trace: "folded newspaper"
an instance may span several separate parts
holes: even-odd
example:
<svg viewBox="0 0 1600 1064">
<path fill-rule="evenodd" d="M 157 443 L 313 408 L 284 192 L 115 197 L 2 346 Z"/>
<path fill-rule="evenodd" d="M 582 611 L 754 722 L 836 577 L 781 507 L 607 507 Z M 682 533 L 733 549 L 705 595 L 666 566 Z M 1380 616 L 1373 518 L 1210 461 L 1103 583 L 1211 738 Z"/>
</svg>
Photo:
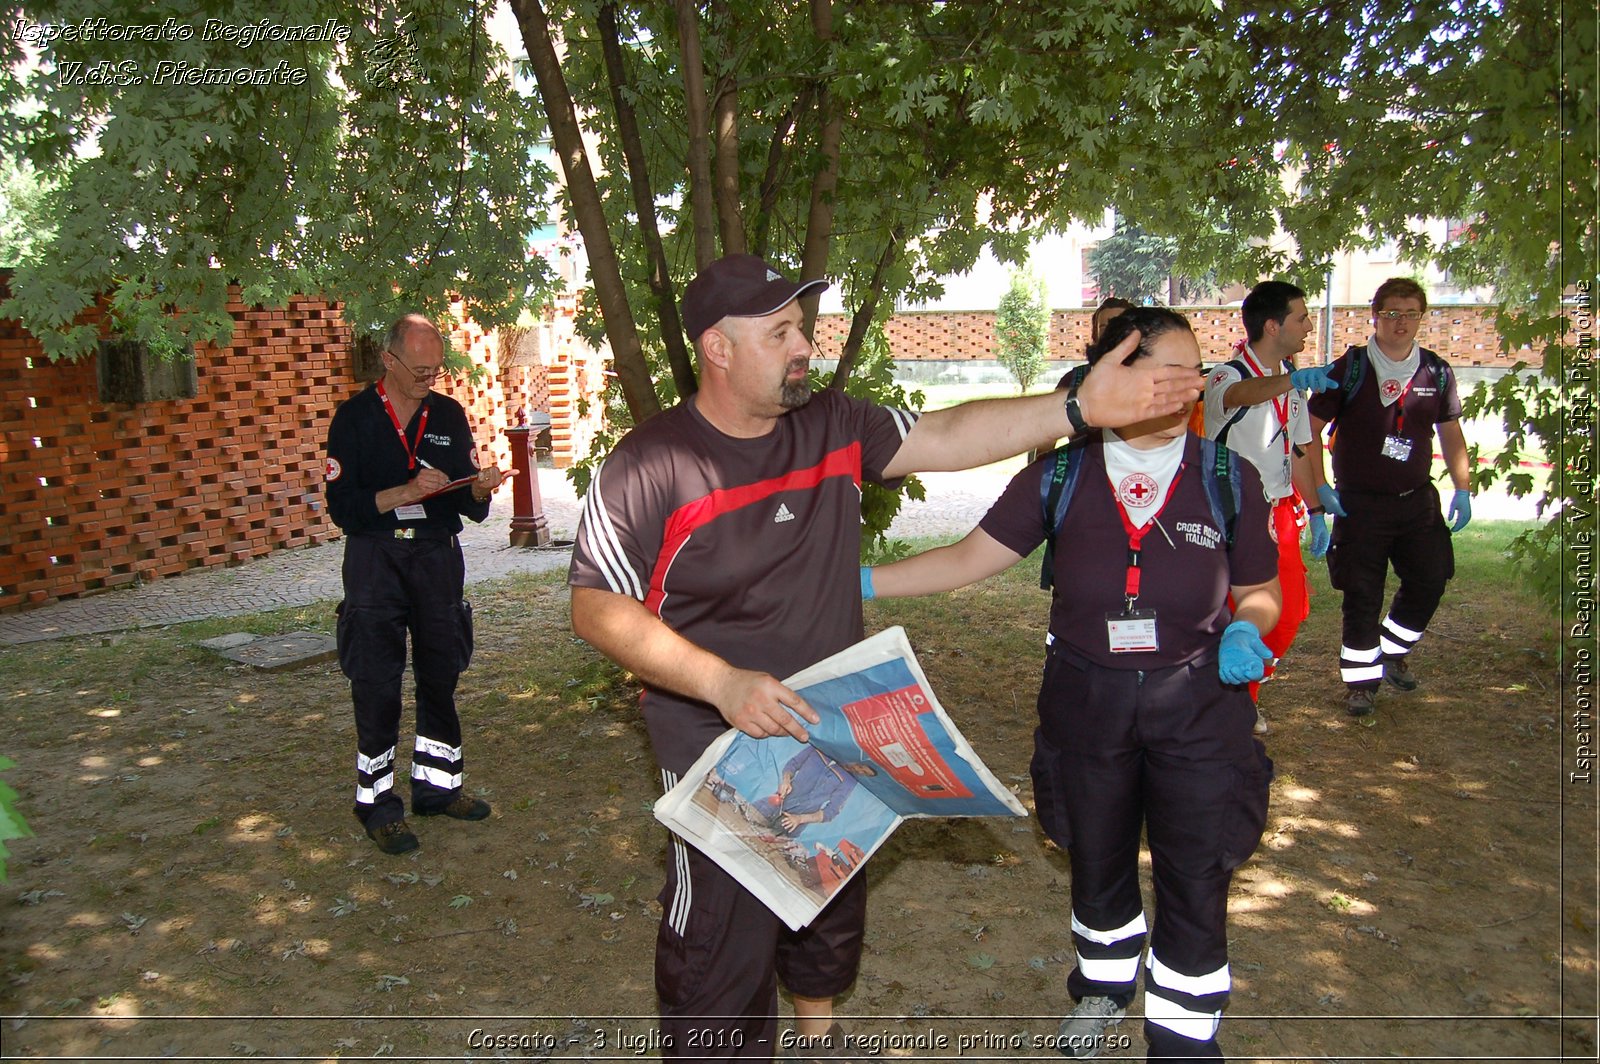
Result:
<svg viewBox="0 0 1600 1064">
<path fill-rule="evenodd" d="M 710 745 L 681 781 L 654 805 L 655 818 L 723 867 L 795 930 L 807 925 L 907 817 L 1026 816 L 1024 808 L 983 764 L 938 703 L 901 627 L 896 625 L 784 680 L 822 717 L 818 725 L 808 725 L 809 744 L 786 737 L 755 739 L 731 729 Z"/>
</svg>

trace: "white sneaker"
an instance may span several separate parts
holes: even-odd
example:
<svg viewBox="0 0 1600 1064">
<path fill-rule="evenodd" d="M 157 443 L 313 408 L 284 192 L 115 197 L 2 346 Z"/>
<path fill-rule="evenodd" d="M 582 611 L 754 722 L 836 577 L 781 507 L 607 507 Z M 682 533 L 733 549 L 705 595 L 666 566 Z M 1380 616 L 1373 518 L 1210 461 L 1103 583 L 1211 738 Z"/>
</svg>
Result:
<svg viewBox="0 0 1600 1064">
<path fill-rule="evenodd" d="M 1268 734 L 1270 729 L 1266 719 L 1258 708 L 1253 729 L 1254 734 L 1261 735 Z"/>
<path fill-rule="evenodd" d="M 1079 1001 L 1070 1014 L 1065 1017 L 1058 1028 L 1055 1046 L 1063 1056 L 1079 1059 L 1095 1057 L 1103 1046 L 1106 1028 L 1119 1024 L 1126 1014 L 1126 1007 L 1117 1004 L 1108 996 L 1088 996 Z"/>
</svg>

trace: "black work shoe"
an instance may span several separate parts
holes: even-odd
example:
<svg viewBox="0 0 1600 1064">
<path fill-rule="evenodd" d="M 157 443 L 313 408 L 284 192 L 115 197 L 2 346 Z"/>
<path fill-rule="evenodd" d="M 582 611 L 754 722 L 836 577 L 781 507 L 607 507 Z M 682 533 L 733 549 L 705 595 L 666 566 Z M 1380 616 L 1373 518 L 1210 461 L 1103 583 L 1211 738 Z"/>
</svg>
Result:
<svg viewBox="0 0 1600 1064">
<path fill-rule="evenodd" d="M 1400 690 L 1408 692 L 1417 689 L 1419 682 L 1409 667 L 1406 659 L 1402 657 L 1387 660 L 1385 664 L 1385 680 Z"/>
<path fill-rule="evenodd" d="M 479 821 L 488 818 L 492 809 L 487 802 L 480 799 L 459 796 L 446 805 L 435 808 L 413 808 L 413 814 L 424 817 L 442 815 L 456 820 Z"/>
<path fill-rule="evenodd" d="M 1364 717 L 1372 714 L 1375 709 L 1375 696 L 1372 690 L 1362 688 L 1350 688 L 1348 694 L 1346 706 L 1348 714 L 1353 717 Z"/>
<path fill-rule="evenodd" d="M 367 834 L 383 853 L 398 856 L 418 849 L 420 844 L 417 838 L 410 830 L 404 819 L 367 828 Z"/>
</svg>

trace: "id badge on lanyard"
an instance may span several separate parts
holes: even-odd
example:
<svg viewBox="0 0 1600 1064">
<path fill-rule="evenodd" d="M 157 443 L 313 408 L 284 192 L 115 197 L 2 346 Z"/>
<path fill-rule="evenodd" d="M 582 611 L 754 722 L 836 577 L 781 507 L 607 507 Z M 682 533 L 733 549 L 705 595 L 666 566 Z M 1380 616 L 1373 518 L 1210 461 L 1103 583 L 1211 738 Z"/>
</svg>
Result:
<svg viewBox="0 0 1600 1064">
<path fill-rule="evenodd" d="M 1154 652 L 1159 650 L 1155 611 L 1151 609 L 1130 609 L 1123 612 L 1107 612 L 1106 619 L 1110 653 Z"/>
<path fill-rule="evenodd" d="M 1385 457 L 1404 463 L 1410 458 L 1414 444 L 1413 440 L 1403 435 L 1404 404 L 1412 383 L 1408 382 L 1396 401 L 1397 416 L 1394 433 L 1386 436 L 1380 453 Z"/>
<path fill-rule="evenodd" d="M 1113 489 L 1113 495 L 1128 538 L 1128 549 L 1123 610 L 1105 613 L 1109 651 L 1114 654 L 1155 652 L 1159 650 L 1156 610 L 1134 607 L 1140 591 L 1140 556 L 1142 540 L 1175 495 L 1185 467 L 1180 464 L 1167 491 L 1167 495 L 1160 508 L 1142 528 L 1135 529 L 1124 505 Z"/>
<path fill-rule="evenodd" d="M 1385 437 L 1381 453 L 1386 457 L 1403 463 L 1409 459 L 1413 446 L 1413 441 L 1404 437 L 1392 435 Z"/>
</svg>

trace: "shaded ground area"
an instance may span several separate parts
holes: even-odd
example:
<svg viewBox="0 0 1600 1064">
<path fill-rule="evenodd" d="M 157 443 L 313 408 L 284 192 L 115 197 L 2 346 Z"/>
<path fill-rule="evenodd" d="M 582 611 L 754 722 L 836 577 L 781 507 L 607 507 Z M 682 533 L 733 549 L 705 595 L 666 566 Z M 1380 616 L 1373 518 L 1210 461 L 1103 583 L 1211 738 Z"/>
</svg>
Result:
<svg viewBox="0 0 1600 1064">
<path fill-rule="evenodd" d="M 8 774 L 39 837 L 15 843 L 0 907 L 0 1035 L 6 1058 L 135 1056 L 448 1059 L 654 1056 L 651 958 L 664 835 L 649 816 L 656 776 L 628 680 L 568 634 L 565 590 L 556 575 L 505 579 L 474 590 L 480 652 L 462 683 L 469 789 L 496 804 L 487 823 L 416 822 L 423 849 L 399 860 L 378 854 L 350 816 L 353 734 L 345 682 L 333 663 L 263 675 L 194 648 L 196 641 L 228 631 L 332 630 L 331 604 L 239 619 L 0 649 L 0 724 L 18 768 Z M 1337 603 L 1323 585 L 1302 640 L 1264 695 L 1278 775 L 1266 841 L 1238 877 L 1230 904 L 1235 998 L 1221 1038 L 1233 1059 L 1593 1059 L 1594 1022 L 1560 1018 L 1594 1011 L 1594 792 L 1563 789 L 1558 740 L 1563 715 L 1551 620 L 1505 583 L 1457 584 L 1415 659 L 1424 687 L 1410 696 L 1386 692 L 1369 727 L 1339 711 Z M 1028 820 L 910 822 L 867 865 L 872 899 L 864 974 L 843 1010 L 893 1056 L 1059 1059 L 1041 1041 L 1054 1033 L 1071 959 L 1066 864 Z M 989 766 L 1029 804 L 1027 772 L 1046 601 L 1028 567 L 936 602 L 872 603 L 868 630 L 904 623 L 940 697 Z M 1108 1056 L 1143 1056 L 1139 1025 L 1121 1026 L 1133 1048 Z"/>
</svg>

